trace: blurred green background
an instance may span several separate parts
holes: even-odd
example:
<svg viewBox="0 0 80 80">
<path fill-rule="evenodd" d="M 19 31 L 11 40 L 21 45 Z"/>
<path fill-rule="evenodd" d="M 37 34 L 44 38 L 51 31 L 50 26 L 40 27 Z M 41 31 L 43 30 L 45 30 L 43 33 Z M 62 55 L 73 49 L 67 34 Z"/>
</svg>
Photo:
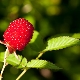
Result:
<svg viewBox="0 0 80 80">
<path fill-rule="evenodd" d="M 49 38 L 53 36 L 53 37 L 57 35 L 63 34 L 64 36 L 67 32 L 68 34 L 79 33 L 80 31 L 80 0 L 0 0 L 0 40 L 4 39 L 3 38 L 3 36 L 2 36 L 5 30 L 8 26 L 10 22 L 17 18 L 22 17 L 26 18 L 27 19 L 34 25 L 36 31 L 37 29 L 41 35 L 43 40 L 45 41 Z M 57 70 L 37 69 L 32 69 L 28 70 L 28 72 L 19 80 L 80 80 L 80 46 L 73 46 L 75 47 L 70 47 L 62 50 L 47 52 L 41 57 L 41 59 L 45 59 L 52 62 L 63 69 L 58 71 Z M 8 65 L 5 70 L 3 76 L 3 80 L 15 80 L 18 75 L 22 72 L 22 70 L 18 70 L 10 65 Z M 26 47 L 23 51 L 19 52 L 16 53 L 20 53 L 19 54 L 24 56 L 29 60 L 30 60 L 34 58 L 39 54 L 35 52 L 36 51 L 30 52 L 30 49 Z M 5 51 L 5 49 L 6 49 L 4 45 L 0 45 L 0 52 Z M 0 71 L 3 64 L 4 63 L 0 63 Z"/>
</svg>

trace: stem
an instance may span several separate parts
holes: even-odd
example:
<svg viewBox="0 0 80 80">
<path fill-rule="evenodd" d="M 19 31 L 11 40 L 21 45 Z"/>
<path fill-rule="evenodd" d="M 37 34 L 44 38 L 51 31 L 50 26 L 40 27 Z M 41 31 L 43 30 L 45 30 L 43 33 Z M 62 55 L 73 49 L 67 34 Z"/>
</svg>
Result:
<svg viewBox="0 0 80 80">
<path fill-rule="evenodd" d="M 19 80 L 25 73 L 29 68 L 25 69 L 24 69 L 22 73 L 18 76 L 16 80 Z"/>
<path fill-rule="evenodd" d="M 2 75 L 0 73 L 0 80 L 2 79 Z"/>
<path fill-rule="evenodd" d="M 7 64 L 6 61 L 6 59 L 8 55 L 8 48 L 7 48 L 4 55 L 4 62 L 1 72 L 0 76 L 0 80 L 2 80 L 2 75 Z"/>
<path fill-rule="evenodd" d="M 29 68 L 26 69 L 25 68 L 19 76 L 18 76 L 16 80 L 18 80 L 25 74 L 28 69 L 31 69 Z M 38 59 L 43 55 L 43 52 L 42 52 L 35 58 Z"/>
<path fill-rule="evenodd" d="M 35 58 L 38 59 L 43 55 L 43 52 L 42 52 Z"/>
</svg>

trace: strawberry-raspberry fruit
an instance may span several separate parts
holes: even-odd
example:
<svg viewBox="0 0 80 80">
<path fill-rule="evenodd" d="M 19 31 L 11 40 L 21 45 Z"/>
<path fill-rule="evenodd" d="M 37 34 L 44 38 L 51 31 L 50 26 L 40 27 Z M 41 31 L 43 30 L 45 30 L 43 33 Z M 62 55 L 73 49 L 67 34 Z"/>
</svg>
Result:
<svg viewBox="0 0 80 80">
<path fill-rule="evenodd" d="M 29 22 L 27 22 L 29 21 L 23 18 L 18 18 L 20 19 L 17 19 L 10 23 L 9 27 L 8 27 L 4 33 L 3 37 L 4 39 L 4 45 L 5 43 L 10 52 L 12 52 L 18 50 L 20 51 L 24 49 L 26 45 L 30 42 L 30 40 L 32 37 L 34 28 L 32 24 Z"/>
</svg>

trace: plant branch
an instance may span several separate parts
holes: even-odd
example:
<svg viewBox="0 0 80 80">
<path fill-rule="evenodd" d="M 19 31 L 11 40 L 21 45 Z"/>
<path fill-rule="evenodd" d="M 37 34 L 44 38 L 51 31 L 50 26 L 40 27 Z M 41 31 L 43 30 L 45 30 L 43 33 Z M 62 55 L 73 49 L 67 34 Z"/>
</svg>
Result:
<svg viewBox="0 0 80 80">
<path fill-rule="evenodd" d="M 18 76 L 16 80 L 18 80 L 25 74 L 28 69 L 31 69 L 29 68 L 26 69 L 25 68 L 19 76 Z M 42 52 L 35 58 L 38 59 L 43 55 L 43 52 Z"/>
<path fill-rule="evenodd" d="M 16 80 L 19 80 L 25 73 L 29 68 L 25 69 L 24 69 L 22 73 L 18 76 Z"/>
<path fill-rule="evenodd" d="M 35 58 L 38 59 L 43 55 L 43 52 L 42 52 Z"/>
<path fill-rule="evenodd" d="M 8 52 L 9 54 L 8 48 L 7 48 L 4 55 L 4 62 L 1 72 L 0 76 L 0 80 L 2 80 L 2 75 L 6 66 L 7 66 L 6 59 L 8 56 Z"/>
</svg>

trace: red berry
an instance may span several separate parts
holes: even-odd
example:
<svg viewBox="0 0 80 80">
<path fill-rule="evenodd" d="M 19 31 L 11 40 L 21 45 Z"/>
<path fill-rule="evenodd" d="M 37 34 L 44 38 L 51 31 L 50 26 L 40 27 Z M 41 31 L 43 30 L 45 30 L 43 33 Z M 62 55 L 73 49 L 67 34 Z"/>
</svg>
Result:
<svg viewBox="0 0 80 80">
<path fill-rule="evenodd" d="M 27 22 L 29 21 L 23 18 L 18 18 L 20 19 L 17 19 L 10 23 L 9 27 L 7 29 L 4 33 L 3 38 L 4 38 L 4 42 L 8 48 L 10 52 L 12 52 L 18 50 L 20 51 L 24 49 L 26 45 L 30 42 L 30 40 L 32 37 L 34 28 L 33 25 L 29 22 Z"/>
</svg>

